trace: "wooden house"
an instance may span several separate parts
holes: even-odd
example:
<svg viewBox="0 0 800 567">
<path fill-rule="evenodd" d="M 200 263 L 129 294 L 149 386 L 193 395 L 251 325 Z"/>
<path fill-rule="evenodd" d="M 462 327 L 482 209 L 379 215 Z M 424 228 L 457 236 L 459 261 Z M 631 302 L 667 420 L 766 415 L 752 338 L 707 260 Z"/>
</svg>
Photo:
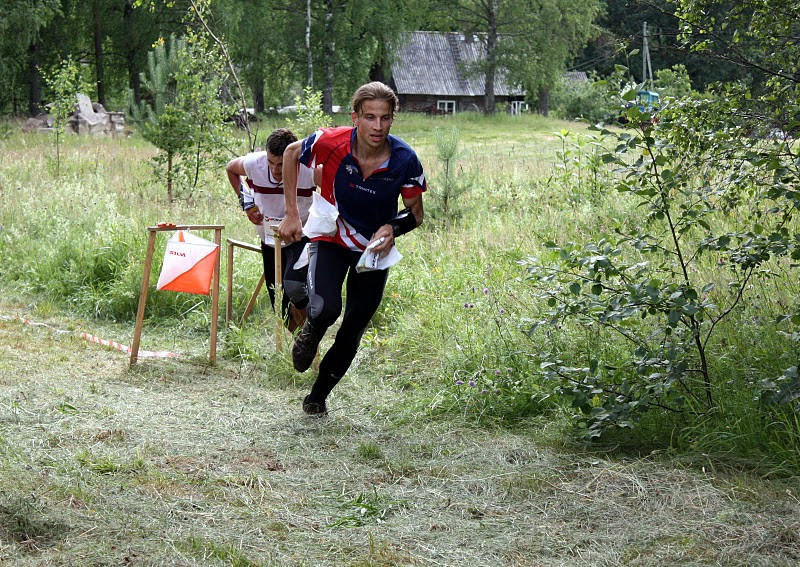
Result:
<svg viewBox="0 0 800 567">
<path fill-rule="evenodd" d="M 389 83 L 400 99 L 400 108 L 404 111 L 414 111 L 440 114 L 467 111 L 484 111 L 485 101 L 485 81 L 483 73 L 470 73 L 470 65 L 485 58 L 485 48 L 479 34 L 472 34 L 417 31 L 405 34 L 402 46 L 391 67 L 391 78 Z M 515 114 L 527 108 L 524 91 L 508 86 L 503 69 L 498 69 L 495 79 L 495 104 L 507 103 L 507 110 Z"/>
</svg>

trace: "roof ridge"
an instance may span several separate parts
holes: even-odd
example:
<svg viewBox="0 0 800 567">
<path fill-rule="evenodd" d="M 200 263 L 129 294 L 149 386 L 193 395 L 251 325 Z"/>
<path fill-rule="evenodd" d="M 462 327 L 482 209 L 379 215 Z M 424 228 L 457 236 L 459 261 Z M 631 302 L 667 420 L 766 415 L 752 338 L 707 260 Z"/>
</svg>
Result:
<svg viewBox="0 0 800 567">
<path fill-rule="evenodd" d="M 463 75 L 462 68 L 462 59 L 457 37 L 457 32 L 448 32 L 445 34 L 450 49 L 451 55 L 455 64 L 455 70 L 457 78 L 459 82 L 459 86 L 462 90 L 466 90 L 468 87 L 467 81 Z"/>
<path fill-rule="evenodd" d="M 391 65 L 393 85 L 398 95 L 428 95 L 442 98 L 483 96 L 485 89 L 483 74 L 479 71 L 480 62 L 486 59 L 482 41 L 473 34 L 469 43 L 460 32 L 446 32 L 414 31 L 405 32 L 398 56 Z M 495 89 L 495 96 L 519 96 L 524 92 L 517 87 L 509 87 L 507 76 L 504 71 L 496 76 Z"/>
</svg>

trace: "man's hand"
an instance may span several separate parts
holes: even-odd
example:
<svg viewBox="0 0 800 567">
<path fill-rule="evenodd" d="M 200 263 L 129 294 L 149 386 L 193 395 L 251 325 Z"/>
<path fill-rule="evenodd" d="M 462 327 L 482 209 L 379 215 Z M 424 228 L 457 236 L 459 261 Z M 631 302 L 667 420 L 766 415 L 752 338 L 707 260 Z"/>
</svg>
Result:
<svg viewBox="0 0 800 567">
<path fill-rule="evenodd" d="M 379 243 L 370 250 L 377 254 L 382 258 L 388 255 L 394 244 L 394 235 L 391 225 L 386 224 L 380 227 L 374 234 L 368 245 L 378 241 Z"/>
<path fill-rule="evenodd" d="M 253 208 L 245 212 L 251 223 L 255 225 L 260 225 L 263 221 L 263 215 L 257 208 Z"/>
<path fill-rule="evenodd" d="M 288 215 L 279 223 L 278 231 L 283 241 L 289 244 L 301 240 L 303 235 L 302 228 L 302 224 L 298 216 Z"/>
</svg>

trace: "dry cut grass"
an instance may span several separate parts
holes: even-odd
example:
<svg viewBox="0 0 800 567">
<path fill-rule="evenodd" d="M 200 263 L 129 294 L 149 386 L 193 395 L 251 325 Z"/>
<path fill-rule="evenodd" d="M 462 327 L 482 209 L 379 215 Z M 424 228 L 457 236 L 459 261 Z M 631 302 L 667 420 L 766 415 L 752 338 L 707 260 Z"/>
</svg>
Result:
<svg viewBox="0 0 800 567">
<path fill-rule="evenodd" d="M 298 405 L 312 377 L 286 378 L 280 359 L 243 364 L 222 358 L 216 368 L 204 364 L 202 354 L 174 361 L 143 361 L 130 371 L 125 354 L 82 342 L 73 336 L 4 319 L 0 327 L 0 565 L 502 565 L 527 566 L 586 565 L 793 565 L 800 561 L 800 482 L 769 482 L 743 474 L 684 469 L 659 455 L 625 460 L 556 446 L 556 424 L 539 423 L 519 432 L 477 429 L 460 418 L 401 420 L 396 415 L 413 393 L 403 392 L 379 375 L 363 355 L 332 397 L 328 419 L 304 417 Z M 0 316 L 31 315 L 21 305 L 0 299 Z M 91 325 L 38 315 L 56 329 Z M 266 338 L 259 348 L 263 355 L 273 348 Z"/>
</svg>

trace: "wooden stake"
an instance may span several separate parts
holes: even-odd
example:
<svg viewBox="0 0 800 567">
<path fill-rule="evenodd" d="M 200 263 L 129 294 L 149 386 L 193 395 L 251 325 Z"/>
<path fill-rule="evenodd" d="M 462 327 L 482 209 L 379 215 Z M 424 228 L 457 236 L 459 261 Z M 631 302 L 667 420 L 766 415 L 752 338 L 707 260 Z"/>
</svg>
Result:
<svg viewBox="0 0 800 567">
<path fill-rule="evenodd" d="M 232 304 L 233 270 L 233 263 L 234 245 L 230 239 L 227 239 L 227 271 L 226 294 L 226 308 L 225 321 L 226 327 L 229 325 L 232 318 Z"/>
<path fill-rule="evenodd" d="M 261 246 L 229 238 L 226 239 L 228 246 L 228 280 L 226 320 L 226 324 L 229 324 L 233 317 L 233 309 L 232 300 L 234 253 L 235 247 L 241 248 L 262 254 Z M 254 308 L 261 289 L 265 281 L 263 271 L 260 279 L 249 301 L 240 321 L 240 325 L 244 323 L 247 318 Z"/>
<path fill-rule="evenodd" d="M 241 318 L 240 325 L 244 323 L 246 319 L 252 311 L 255 306 L 257 299 L 262 287 L 265 282 L 265 276 L 262 271 L 262 273 L 255 289 Z"/>
<path fill-rule="evenodd" d="M 213 366 L 216 362 L 218 322 L 219 284 L 220 268 L 221 238 L 221 227 L 215 229 L 214 236 L 214 241 L 217 246 L 217 253 L 212 280 L 212 303 L 211 326 L 210 351 L 210 362 Z"/>
<path fill-rule="evenodd" d="M 129 365 L 133 366 L 137 361 L 142 329 L 152 264 L 155 243 L 156 231 L 150 229 L 144 265 L 143 276 L 137 313 L 134 335 L 131 347 L 131 353 Z"/>
<path fill-rule="evenodd" d="M 272 229 L 274 240 L 274 260 L 275 300 L 275 311 L 277 315 L 276 322 L 275 337 L 276 349 L 279 353 L 282 349 L 283 321 L 282 304 L 283 296 L 282 273 L 282 240 L 278 230 L 278 224 L 270 225 Z"/>
</svg>

